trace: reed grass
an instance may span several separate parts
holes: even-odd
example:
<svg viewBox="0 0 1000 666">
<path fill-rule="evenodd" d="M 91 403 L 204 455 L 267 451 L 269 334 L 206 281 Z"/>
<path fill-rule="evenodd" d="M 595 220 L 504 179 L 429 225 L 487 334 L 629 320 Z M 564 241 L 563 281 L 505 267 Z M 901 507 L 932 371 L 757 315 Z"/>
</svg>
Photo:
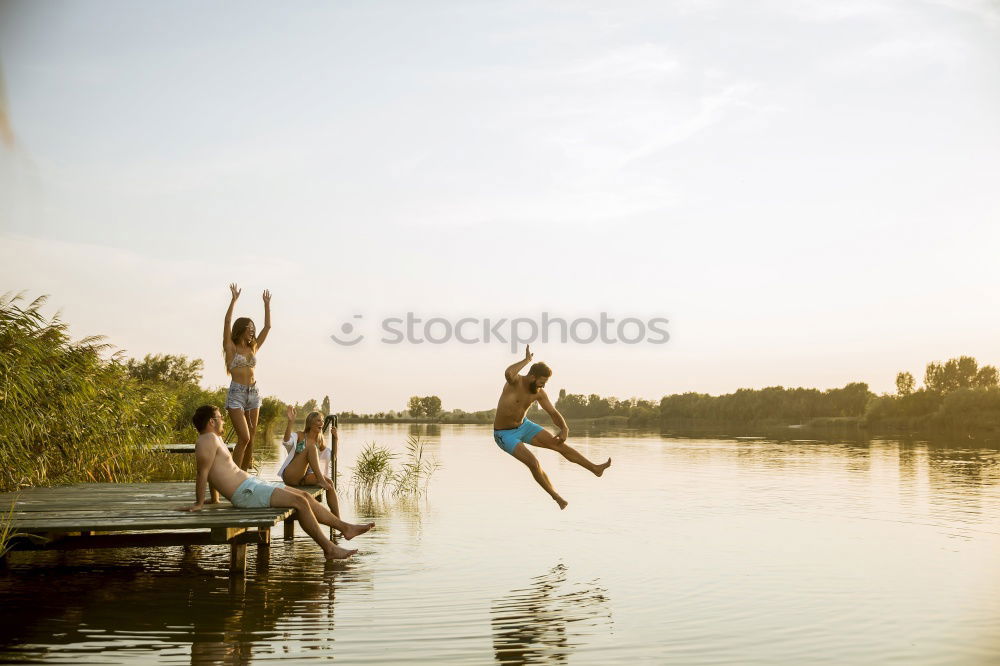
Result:
<svg viewBox="0 0 1000 666">
<path fill-rule="evenodd" d="M 417 497 L 425 493 L 431 476 L 440 466 L 438 462 L 426 459 L 423 443 L 419 437 L 411 435 L 407 438 L 406 451 L 403 463 L 398 470 L 394 468 L 393 462 L 398 456 L 387 448 L 374 442 L 369 443 L 362 449 L 352 470 L 351 485 L 357 498 L 366 498 L 392 496 L 393 498 L 410 497 Z"/>
<path fill-rule="evenodd" d="M 47 299 L 44 295 L 27 302 L 23 293 L 0 295 L 0 493 L 27 487 L 82 482 L 139 482 L 155 480 L 194 480 L 195 456 L 168 454 L 154 447 L 175 442 L 193 442 L 197 434 L 189 421 L 195 407 L 204 403 L 224 407 L 226 389 L 206 390 L 197 385 L 201 362 L 174 356 L 148 356 L 143 361 L 127 360 L 97 335 L 73 341 L 58 314 L 49 319 L 40 312 Z M 258 438 L 266 442 L 273 417 L 283 410 L 282 402 L 269 397 L 264 400 Z M 156 368 L 185 370 L 186 377 L 179 378 Z"/>
<path fill-rule="evenodd" d="M 392 489 L 394 497 L 407 496 L 419 496 L 426 492 L 431 476 L 440 466 L 436 460 L 426 460 L 424 454 L 424 445 L 419 436 L 411 435 L 407 438 L 407 451 L 405 460 L 400 471 L 396 472 L 392 479 Z"/>
<path fill-rule="evenodd" d="M 356 495 L 369 496 L 383 494 L 387 486 L 394 476 L 392 460 L 397 456 L 385 447 L 381 446 L 374 442 L 369 442 L 361 451 L 352 470 L 351 484 Z"/>
<path fill-rule="evenodd" d="M 4 514 L 0 514 L 0 560 L 4 557 L 9 550 L 12 539 L 16 534 L 13 528 L 13 515 L 16 505 L 12 502 L 9 510 Z"/>
</svg>

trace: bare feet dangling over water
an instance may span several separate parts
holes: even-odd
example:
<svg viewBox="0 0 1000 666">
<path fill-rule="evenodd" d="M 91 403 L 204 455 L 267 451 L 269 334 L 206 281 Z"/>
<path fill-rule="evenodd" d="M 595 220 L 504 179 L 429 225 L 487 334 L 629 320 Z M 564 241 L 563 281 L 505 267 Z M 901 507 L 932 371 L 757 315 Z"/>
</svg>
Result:
<svg viewBox="0 0 1000 666">
<path fill-rule="evenodd" d="M 374 527 L 375 523 L 371 522 L 366 524 L 348 524 L 347 528 L 342 531 L 343 536 L 348 540 L 365 533 Z"/>
<path fill-rule="evenodd" d="M 606 469 L 608 469 L 611 465 L 611 459 L 609 458 L 606 462 L 602 464 L 595 467 L 594 474 L 599 477 L 601 477 Z"/>
<path fill-rule="evenodd" d="M 345 559 L 349 558 L 357 552 L 357 549 L 345 549 L 331 543 L 331 547 L 326 551 L 325 556 L 326 560 L 328 561 L 332 560 Z"/>
</svg>

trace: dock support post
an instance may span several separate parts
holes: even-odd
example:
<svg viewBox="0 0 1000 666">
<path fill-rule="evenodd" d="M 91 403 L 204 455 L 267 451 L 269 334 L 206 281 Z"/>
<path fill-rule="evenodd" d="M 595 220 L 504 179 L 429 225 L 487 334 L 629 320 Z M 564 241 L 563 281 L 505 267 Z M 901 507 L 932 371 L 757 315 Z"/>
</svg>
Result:
<svg viewBox="0 0 1000 666">
<path fill-rule="evenodd" d="M 256 563 L 258 570 L 266 568 L 269 564 L 270 546 L 270 528 L 258 528 L 258 539 L 256 551 Z"/>
<path fill-rule="evenodd" d="M 293 539 L 294 535 L 295 520 L 293 516 L 284 520 L 284 540 Z"/>
<path fill-rule="evenodd" d="M 231 550 L 230 573 L 244 573 L 246 569 L 246 553 L 247 547 L 245 543 L 232 543 L 230 546 Z"/>
</svg>

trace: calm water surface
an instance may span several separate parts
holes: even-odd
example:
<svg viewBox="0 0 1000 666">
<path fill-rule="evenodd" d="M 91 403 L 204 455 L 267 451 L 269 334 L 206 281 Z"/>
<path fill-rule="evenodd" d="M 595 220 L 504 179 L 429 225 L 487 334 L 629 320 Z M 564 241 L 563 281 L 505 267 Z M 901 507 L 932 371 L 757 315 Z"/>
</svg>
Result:
<svg viewBox="0 0 1000 666">
<path fill-rule="evenodd" d="M 544 450 L 538 457 L 570 507 L 562 511 L 536 486 L 525 468 L 497 448 L 488 428 L 473 426 L 357 426 L 342 427 L 341 486 L 363 443 L 374 440 L 401 451 L 409 433 L 422 432 L 429 453 L 441 462 L 424 499 L 405 502 L 356 503 L 342 490 L 345 518 L 377 521 L 377 530 L 356 540 L 360 554 L 347 563 L 324 565 L 319 550 L 299 529 L 293 542 L 276 537 L 268 567 L 258 567 L 251 548 L 246 582 L 229 583 L 226 547 L 19 554 L 0 578 L 0 660 L 124 663 L 245 663 L 268 660 L 333 660 L 340 663 L 666 663 L 699 664 L 811 663 L 1000 664 L 1000 450 L 884 441 L 849 443 L 755 439 L 678 439 L 638 433 L 575 434 L 573 443 L 592 460 L 614 459 L 613 467 L 600 479 Z M 273 462 L 263 475 L 273 479 Z"/>
</svg>

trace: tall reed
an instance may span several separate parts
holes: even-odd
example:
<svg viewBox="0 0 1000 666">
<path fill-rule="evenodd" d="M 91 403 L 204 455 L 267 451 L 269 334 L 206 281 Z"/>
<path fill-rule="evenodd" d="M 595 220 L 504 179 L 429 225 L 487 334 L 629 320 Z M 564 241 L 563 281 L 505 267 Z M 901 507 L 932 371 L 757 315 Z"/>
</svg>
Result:
<svg viewBox="0 0 1000 666">
<path fill-rule="evenodd" d="M 13 527 L 13 515 L 16 505 L 12 502 L 9 510 L 4 514 L 0 514 L 0 560 L 9 551 L 11 541 L 15 534 Z"/>
<path fill-rule="evenodd" d="M 141 361 L 127 361 L 98 335 L 73 341 L 59 315 L 47 319 L 41 312 L 47 297 L 41 296 L 28 303 L 22 293 L 0 295 L 0 493 L 30 486 L 90 481 L 121 482 L 194 478 L 194 456 L 164 454 L 155 445 L 182 441 L 193 442 L 196 434 L 188 419 L 196 406 L 207 403 L 223 407 L 225 389 L 206 391 L 197 384 L 202 362 L 175 356 L 148 356 Z M 281 410 L 280 401 L 267 398 L 268 416 Z"/>
<path fill-rule="evenodd" d="M 398 456 L 387 448 L 371 442 L 362 449 L 352 470 L 351 484 L 357 498 L 391 495 L 396 498 L 419 496 L 425 492 L 431 476 L 439 467 L 439 462 L 425 459 L 423 443 L 419 437 L 411 435 L 407 438 L 406 453 L 402 464 L 399 470 L 394 469 L 393 462 Z"/>
</svg>

